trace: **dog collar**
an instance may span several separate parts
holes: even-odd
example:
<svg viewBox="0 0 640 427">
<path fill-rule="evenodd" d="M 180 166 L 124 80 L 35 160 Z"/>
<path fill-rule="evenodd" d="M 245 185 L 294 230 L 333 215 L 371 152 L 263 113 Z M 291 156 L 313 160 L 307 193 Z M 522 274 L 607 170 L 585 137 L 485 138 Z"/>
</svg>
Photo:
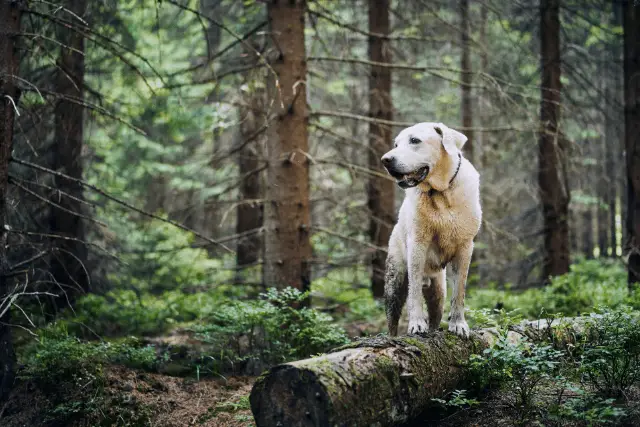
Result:
<svg viewBox="0 0 640 427">
<path fill-rule="evenodd" d="M 456 170 L 449 183 L 449 187 L 451 186 L 454 180 L 457 176 L 461 166 L 461 162 L 462 158 L 461 154 L 459 151 L 458 156 L 459 159 L 458 164 Z"/>
<path fill-rule="evenodd" d="M 461 165 L 462 157 L 460 151 L 458 154 L 458 159 L 459 159 L 457 167 L 455 172 L 449 182 L 449 189 L 457 176 L 459 172 Z M 428 192 L 428 196 L 431 197 L 438 191 L 433 188 L 430 188 Z"/>
</svg>

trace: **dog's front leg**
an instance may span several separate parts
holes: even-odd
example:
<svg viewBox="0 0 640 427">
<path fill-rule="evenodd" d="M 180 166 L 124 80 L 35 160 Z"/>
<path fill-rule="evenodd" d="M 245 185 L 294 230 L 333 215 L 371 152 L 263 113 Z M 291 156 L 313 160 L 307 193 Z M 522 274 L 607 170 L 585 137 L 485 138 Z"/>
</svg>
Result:
<svg viewBox="0 0 640 427">
<path fill-rule="evenodd" d="M 428 328 L 423 307 L 423 301 L 422 288 L 424 281 L 424 270 L 426 258 L 426 249 L 414 241 L 408 244 L 408 257 L 407 261 L 408 267 L 408 286 L 407 309 L 409 321 L 408 330 L 408 334 L 417 334 L 427 332 Z"/>
<path fill-rule="evenodd" d="M 465 289 L 469 266 L 473 249 L 473 241 L 470 244 L 460 250 L 454 258 L 452 262 L 453 276 L 451 306 L 451 310 L 449 318 L 449 331 L 454 333 L 459 336 L 468 337 L 470 331 L 464 315 L 464 309 Z"/>
</svg>

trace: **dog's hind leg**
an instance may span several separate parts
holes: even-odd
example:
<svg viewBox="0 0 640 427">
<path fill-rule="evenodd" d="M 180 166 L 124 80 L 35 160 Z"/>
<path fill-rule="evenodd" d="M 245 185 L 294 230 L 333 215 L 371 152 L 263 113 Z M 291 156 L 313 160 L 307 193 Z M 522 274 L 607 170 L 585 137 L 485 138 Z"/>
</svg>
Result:
<svg viewBox="0 0 640 427">
<path fill-rule="evenodd" d="M 405 302 L 407 297 L 407 286 L 406 269 L 405 264 L 401 257 L 401 254 L 394 254 L 391 250 L 390 245 L 390 251 L 386 261 L 385 284 L 385 304 L 388 327 L 390 336 L 396 336 L 398 331 L 398 322 Z"/>
<path fill-rule="evenodd" d="M 426 284 L 423 288 L 423 294 L 427 303 L 428 319 L 428 324 L 429 330 L 436 330 L 439 328 L 444 312 L 444 302 L 446 295 L 446 270 L 443 269 L 430 279 L 430 285 Z"/>
</svg>

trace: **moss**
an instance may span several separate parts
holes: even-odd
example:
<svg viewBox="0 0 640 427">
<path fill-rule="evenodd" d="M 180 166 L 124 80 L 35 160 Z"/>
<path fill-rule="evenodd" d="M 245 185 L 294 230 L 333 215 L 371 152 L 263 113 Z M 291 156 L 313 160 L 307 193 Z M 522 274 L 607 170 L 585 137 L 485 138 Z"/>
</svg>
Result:
<svg viewBox="0 0 640 427">
<path fill-rule="evenodd" d="M 385 355 L 381 355 L 376 358 L 375 363 L 382 371 L 386 372 L 390 371 L 394 371 L 396 367 L 396 365 L 391 358 Z"/>
<path fill-rule="evenodd" d="M 416 338 L 411 337 L 407 337 L 403 340 L 408 344 L 414 346 L 421 350 L 423 352 L 427 352 L 428 348 L 425 343 Z"/>
<path fill-rule="evenodd" d="M 445 343 L 450 347 L 454 347 L 458 345 L 460 340 L 458 336 L 452 333 L 445 333 L 444 336 Z"/>
</svg>

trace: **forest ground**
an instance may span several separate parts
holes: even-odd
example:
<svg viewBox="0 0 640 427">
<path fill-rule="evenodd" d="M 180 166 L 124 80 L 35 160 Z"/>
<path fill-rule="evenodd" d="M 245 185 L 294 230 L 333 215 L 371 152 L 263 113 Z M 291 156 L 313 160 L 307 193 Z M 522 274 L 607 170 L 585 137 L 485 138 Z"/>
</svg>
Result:
<svg viewBox="0 0 640 427">
<path fill-rule="evenodd" d="M 8 427 L 56 426 L 200 426 L 255 426 L 247 399 L 257 375 L 279 362 L 304 358 L 327 351 L 355 338 L 378 334 L 386 329 L 382 304 L 373 300 L 367 287 L 357 290 L 347 286 L 339 292 L 321 283 L 312 288 L 313 309 L 292 309 L 290 303 L 301 296 L 292 291 L 268 292 L 257 299 L 229 300 L 220 289 L 201 293 L 172 292 L 136 296 L 128 291 L 112 292 L 104 296 L 89 295 L 75 305 L 75 312 L 35 329 L 36 339 L 24 330 L 16 337 L 19 363 L 15 389 L 8 403 L 0 408 L 0 425 Z M 487 327 L 487 321 L 501 323 L 565 314 L 572 316 L 597 310 L 597 306 L 622 307 L 610 313 L 610 328 L 601 332 L 616 331 L 611 342 L 584 341 L 579 354 L 572 349 L 559 355 L 544 346 L 500 347 L 481 361 L 480 372 L 491 374 L 490 383 L 500 376 L 501 386 L 477 394 L 447 395 L 430 410 L 431 416 L 418 418 L 411 426 L 500 426 L 529 425 L 578 426 L 603 425 L 640 425 L 640 318 L 636 310 L 640 307 L 640 295 L 628 295 L 623 265 L 616 262 L 587 261 L 573 265 L 571 273 L 557 278 L 548 287 L 518 291 L 493 287 L 480 289 L 471 287 L 468 297 L 468 321 L 474 327 Z M 627 365 L 623 397 L 611 399 L 596 392 L 593 381 L 583 381 L 590 375 L 598 382 L 609 365 L 620 362 Z M 533 387 L 529 402 L 513 402 L 520 386 Z M 538 373 L 556 370 L 550 377 Z M 592 355 L 590 371 L 584 368 Z M 495 364 L 496 360 L 508 361 L 506 365 Z M 556 416 L 545 413 L 555 409 Z M 406 330 L 406 318 L 400 326 Z"/>
</svg>

